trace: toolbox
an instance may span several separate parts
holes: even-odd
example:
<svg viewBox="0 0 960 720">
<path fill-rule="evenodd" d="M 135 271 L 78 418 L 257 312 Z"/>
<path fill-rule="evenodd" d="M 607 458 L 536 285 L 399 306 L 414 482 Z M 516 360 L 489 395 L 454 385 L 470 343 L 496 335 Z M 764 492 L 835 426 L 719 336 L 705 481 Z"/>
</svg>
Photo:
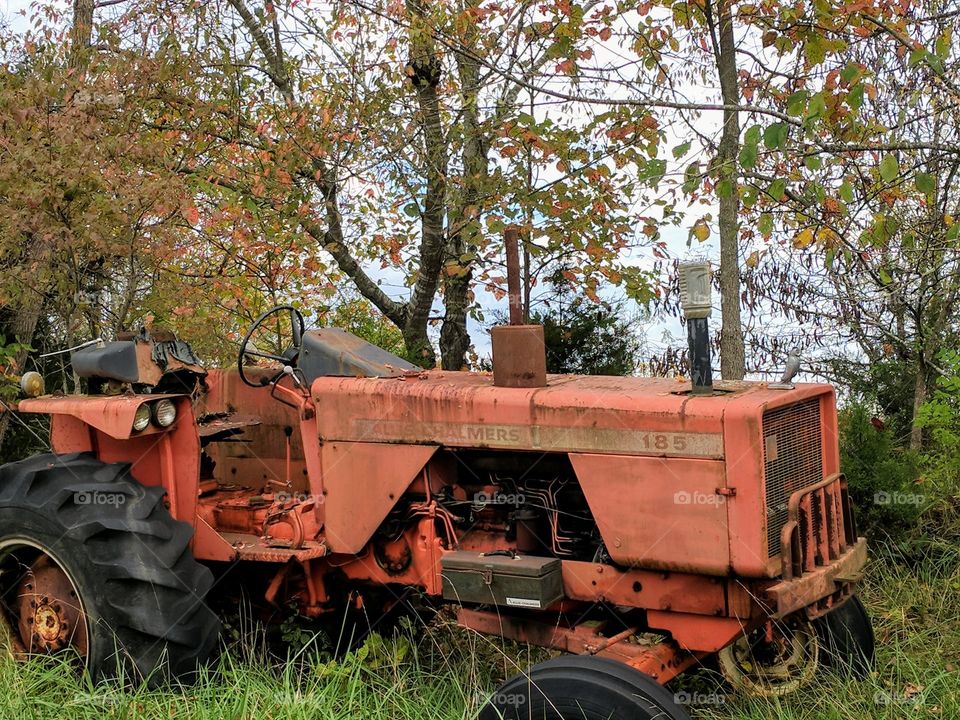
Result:
<svg viewBox="0 0 960 720">
<path fill-rule="evenodd" d="M 444 555 L 441 560 L 443 595 L 444 599 L 464 604 L 493 604 L 501 606 L 526 609 L 544 609 L 563 597 L 561 561 L 555 558 L 524 556 L 509 552 L 486 553 L 462 551 L 456 551 Z"/>
</svg>

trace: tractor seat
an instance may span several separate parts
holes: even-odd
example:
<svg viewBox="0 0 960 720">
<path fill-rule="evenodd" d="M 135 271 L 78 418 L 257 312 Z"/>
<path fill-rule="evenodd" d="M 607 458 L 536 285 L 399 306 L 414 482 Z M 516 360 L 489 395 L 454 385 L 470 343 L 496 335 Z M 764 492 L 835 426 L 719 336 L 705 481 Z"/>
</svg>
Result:
<svg viewBox="0 0 960 720">
<path fill-rule="evenodd" d="M 394 377 L 422 370 L 415 365 L 346 331 L 332 327 L 304 332 L 297 365 L 309 384 L 319 377 L 333 376 L 348 377 Z"/>
</svg>

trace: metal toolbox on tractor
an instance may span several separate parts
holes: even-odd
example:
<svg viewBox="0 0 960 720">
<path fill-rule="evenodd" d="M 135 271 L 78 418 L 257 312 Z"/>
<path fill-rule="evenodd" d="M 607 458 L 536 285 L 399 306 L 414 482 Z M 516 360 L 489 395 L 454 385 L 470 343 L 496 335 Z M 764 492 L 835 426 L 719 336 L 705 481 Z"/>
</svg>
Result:
<svg viewBox="0 0 960 720">
<path fill-rule="evenodd" d="M 456 551 L 443 556 L 441 561 L 443 594 L 444 599 L 462 603 L 492 604 L 508 607 L 531 609 L 543 609 L 563 598 L 561 560 L 554 558 L 524 556 L 508 553 L 500 554 Z"/>
</svg>

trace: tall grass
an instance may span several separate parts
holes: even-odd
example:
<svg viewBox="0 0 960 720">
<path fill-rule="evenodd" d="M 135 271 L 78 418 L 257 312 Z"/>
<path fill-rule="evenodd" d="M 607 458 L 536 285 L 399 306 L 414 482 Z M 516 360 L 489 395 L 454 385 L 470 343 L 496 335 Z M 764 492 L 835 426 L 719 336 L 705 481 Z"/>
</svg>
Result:
<svg viewBox="0 0 960 720">
<path fill-rule="evenodd" d="M 124 688 L 116 684 L 94 687 L 66 662 L 52 659 L 18 663 L 4 656 L 0 661 L 0 718 L 10 720 L 80 718 L 208 718 L 318 720 L 366 718 L 373 720 L 469 719 L 475 716 L 484 697 L 506 676 L 543 657 L 543 652 L 458 630 L 443 622 L 386 640 L 376 636 L 358 650 L 334 662 L 310 643 L 281 662 L 269 659 L 262 635 L 250 629 L 189 687 L 158 690 Z M 916 560 L 887 551 L 872 563 L 861 594 L 874 620 L 879 657 L 875 673 L 864 682 L 823 674 L 815 683 L 787 698 L 764 700 L 735 697 L 714 671 L 704 669 L 681 677 L 670 686 L 695 719 L 720 720 L 845 720 L 849 718 L 960 718 L 960 548 L 940 548 Z"/>
</svg>

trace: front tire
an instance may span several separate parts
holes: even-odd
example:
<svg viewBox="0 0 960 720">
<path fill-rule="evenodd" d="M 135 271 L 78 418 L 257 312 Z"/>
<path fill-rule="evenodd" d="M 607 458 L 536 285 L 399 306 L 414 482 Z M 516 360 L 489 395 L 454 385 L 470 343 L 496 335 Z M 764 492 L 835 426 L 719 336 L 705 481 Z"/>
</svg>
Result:
<svg viewBox="0 0 960 720">
<path fill-rule="evenodd" d="M 50 453 L 0 467 L 0 600 L 22 645 L 30 654 L 76 653 L 95 679 L 121 677 L 136 681 L 147 679 L 153 685 L 192 674 L 212 651 L 218 639 L 219 621 L 203 601 L 214 580 L 209 570 L 195 561 L 188 546 L 193 532 L 188 524 L 174 520 L 163 503 L 163 488 L 142 486 L 131 476 L 128 465 L 105 464 L 88 454 L 54 455 Z"/>
<path fill-rule="evenodd" d="M 875 662 L 875 639 L 871 621 L 865 607 L 857 596 L 853 596 L 846 603 L 817 619 L 813 623 L 820 640 L 821 662 L 832 670 L 862 679 L 866 678 L 873 669 Z"/>
<path fill-rule="evenodd" d="M 518 674 L 506 682 L 486 704 L 480 712 L 478 720 L 689 720 L 689 716 L 675 701 L 674 696 L 647 675 L 618 661 L 594 656 L 564 656 L 535 665 L 526 673 Z"/>
</svg>

